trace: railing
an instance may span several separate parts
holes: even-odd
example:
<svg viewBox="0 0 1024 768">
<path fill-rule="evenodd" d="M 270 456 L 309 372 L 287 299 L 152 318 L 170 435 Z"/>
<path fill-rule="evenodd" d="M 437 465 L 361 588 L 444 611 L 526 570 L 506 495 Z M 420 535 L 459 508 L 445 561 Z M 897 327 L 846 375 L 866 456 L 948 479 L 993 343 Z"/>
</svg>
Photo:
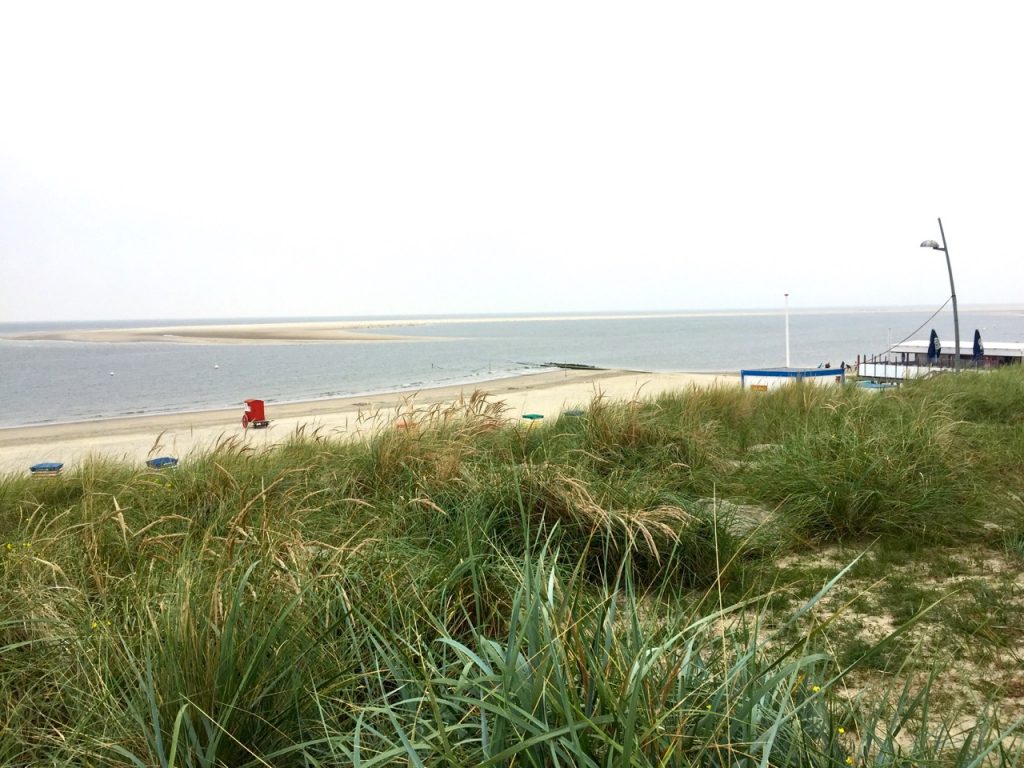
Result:
<svg viewBox="0 0 1024 768">
<path fill-rule="evenodd" d="M 893 380 L 898 381 L 924 377 L 939 372 L 943 372 L 952 370 L 951 366 L 929 364 L 923 365 L 907 362 L 899 362 L 882 359 L 871 359 L 859 362 L 857 372 L 859 378 L 880 380 Z"/>
<path fill-rule="evenodd" d="M 899 357 L 894 358 L 891 354 L 883 354 L 870 357 L 858 358 L 856 368 L 858 378 L 891 381 L 900 381 L 926 377 L 937 373 L 954 371 L 953 355 L 943 355 L 938 361 L 930 360 L 921 363 L 914 359 L 907 359 L 902 352 Z M 984 358 L 979 361 L 972 358 L 961 357 L 961 370 L 982 370 L 999 366 L 992 358 Z M 916 358 L 916 354 L 910 353 L 910 355 Z"/>
</svg>

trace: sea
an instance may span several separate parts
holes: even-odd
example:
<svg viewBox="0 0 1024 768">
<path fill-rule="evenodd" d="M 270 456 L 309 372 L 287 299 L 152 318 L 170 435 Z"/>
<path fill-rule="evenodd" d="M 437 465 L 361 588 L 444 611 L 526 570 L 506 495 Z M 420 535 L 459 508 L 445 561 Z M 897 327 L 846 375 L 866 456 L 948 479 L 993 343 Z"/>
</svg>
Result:
<svg viewBox="0 0 1024 768">
<path fill-rule="evenodd" d="M 502 322 L 478 322 L 495 319 L 488 315 L 432 317 L 247 318 L 70 323 L 0 323 L 0 337 L 42 331 L 270 322 L 398 320 L 417 322 L 378 329 L 383 335 L 408 337 L 408 341 L 248 344 L 183 344 L 168 342 L 107 343 L 0 339 L 0 428 L 240 406 L 246 398 L 260 398 L 270 404 L 423 389 L 454 384 L 472 384 L 540 371 L 552 362 L 641 371 L 736 372 L 743 368 L 785 365 L 785 317 L 782 311 L 705 312 L 686 315 L 665 313 L 533 317 L 523 314 Z M 881 352 L 906 338 L 926 339 L 933 327 L 943 339 L 953 339 L 953 319 L 948 307 L 934 315 L 935 309 L 892 308 L 793 310 L 789 318 L 790 356 L 792 366 L 838 365 Z M 971 345 L 976 328 L 985 340 L 1024 342 L 1024 307 L 960 309 L 961 345 Z"/>
</svg>

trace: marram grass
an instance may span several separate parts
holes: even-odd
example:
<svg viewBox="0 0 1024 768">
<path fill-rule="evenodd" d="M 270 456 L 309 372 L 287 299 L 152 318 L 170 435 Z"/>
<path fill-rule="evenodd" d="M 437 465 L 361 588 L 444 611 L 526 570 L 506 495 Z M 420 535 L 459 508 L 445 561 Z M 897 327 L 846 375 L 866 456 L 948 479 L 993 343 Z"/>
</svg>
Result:
<svg viewBox="0 0 1024 768">
<path fill-rule="evenodd" d="M 898 655 L 920 614 L 943 610 L 924 603 L 866 646 L 837 646 L 848 607 L 832 597 L 849 574 L 835 572 L 805 598 L 781 601 L 774 562 L 831 541 L 914 552 L 955 542 L 991 543 L 1018 561 L 1023 484 L 1009 457 L 1020 456 L 1021 371 L 937 380 L 883 395 L 797 387 L 765 397 L 717 388 L 619 404 L 596 400 L 583 417 L 564 417 L 542 427 L 500 427 L 500 409 L 477 396 L 457 407 L 405 412 L 406 426 L 360 443 L 337 443 L 320 434 L 296 433 L 276 450 L 254 454 L 231 440 L 167 473 L 96 461 L 61 479 L 0 479 L 0 764 L 215 766 L 422 765 L 426 766 L 1015 765 L 1021 762 L 1020 722 L 999 708 L 935 699 L 935 678 Z M 850 684 L 880 656 L 896 660 L 867 698 L 848 696 Z M 999 654 L 1013 637 L 1001 629 Z"/>
</svg>

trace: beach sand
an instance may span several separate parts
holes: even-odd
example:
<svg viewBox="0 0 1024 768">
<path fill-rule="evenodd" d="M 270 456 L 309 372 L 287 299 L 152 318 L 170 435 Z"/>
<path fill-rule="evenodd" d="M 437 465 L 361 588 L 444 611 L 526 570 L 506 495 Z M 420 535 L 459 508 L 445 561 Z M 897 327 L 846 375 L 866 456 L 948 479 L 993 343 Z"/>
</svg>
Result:
<svg viewBox="0 0 1024 768">
<path fill-rule="evenodd" d="M 688 373 L 647 373 L 620 371 L 557 370 L 482 383 L 397 393 L 284 404 L 267 403 L 266 414 L 271 423 L 267 430 L 242 429 L 241 422 L 244 406 L 225 410 L 156 415 L 86 422 L 0 429 L 0 473 L 24 473 L 35 462 L 63 462 L 67 471 L 93 456 L 138 463 L 155 456 L 169 455 L 185 460 L 192 453 L 208 450 L 221 439 L 237 439 L 258 451 L 283 442 L 300 429 L 339 439 L 357 439 L 396 422 L 404 412 L 468 398 L 477 390 L 485 392 L 489 400 L 504 402 L 507 420 L 518 423 L 524 413 L 538 413 L 552 420 L 567 408 L 586 407 L 598 394 L 614 400 L 642 398 L 689 387 L 738 386 L 737 375 Z"/>
</svg>

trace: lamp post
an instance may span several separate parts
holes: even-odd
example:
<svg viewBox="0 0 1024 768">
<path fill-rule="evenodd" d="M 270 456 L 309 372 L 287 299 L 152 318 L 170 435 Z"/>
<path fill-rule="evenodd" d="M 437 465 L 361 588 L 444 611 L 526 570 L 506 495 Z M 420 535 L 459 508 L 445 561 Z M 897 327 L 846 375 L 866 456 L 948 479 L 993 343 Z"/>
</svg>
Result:
<svg viewBox="0 0 1024 768">
<path fill-rule="evenodd" d="M 948 249 L 946 242 L 942 225 L 941 218 L 938 219 L 942 241 L 941 247 L 935 240 L 927 240 L 921 243 L 921 247 L 925 247 L 944 252 L 947 264 L 951 293 L 954 322 L 955 344 L 954 371 L 959 371 L 960 367 L 960 338 L 958 312 L 956 296 Z"/>
</svg>

